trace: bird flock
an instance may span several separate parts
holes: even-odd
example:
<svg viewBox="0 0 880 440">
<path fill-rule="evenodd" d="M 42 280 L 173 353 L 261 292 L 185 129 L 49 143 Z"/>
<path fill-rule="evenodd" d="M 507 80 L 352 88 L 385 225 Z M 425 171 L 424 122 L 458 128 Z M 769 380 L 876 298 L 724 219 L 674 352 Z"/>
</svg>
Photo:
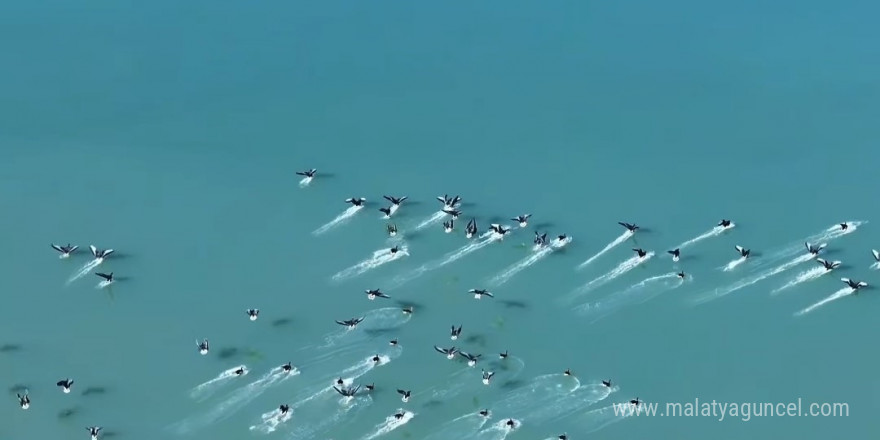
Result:
<svg viewBox="0 0 880 440">
<path fill-rule="evenodd" d="M 431 221 L 442 222 L 444 232 L 449 233 L 455 231 L 455 222 L 462 215 L 460 196 L 444 195 L 436 198 L 443 204 L 441 210 Z M 501 240 L 514 229 L 500 224 L 491 224 L 488 231 L 481 235 L 476 220 L 472 218 L 466 223 L 465 236 L 469 239 Z M 345 399 L 351 399 L 361 394 L 374 392 L 376 384 L 356 385 L 339 378 L 329 387 Z M 806 242 L 807 255 L 821 267 L 811 273 L 829 272 L 840 267 L 841 262 L 822 259 L 820 255 L 826 247 L 826 243 L 813 244 Z M 456 346 L 444 347 L 433 345 L 434 350 L 451 360 L 459 358 L 474 368 L 484 355 L 463 351 Z M 534 231 L 534 253 L 560 248 L 572 240 L 564 233 L 548 241 L 547 234 Z M 861 289 L 868 287 L 868 283 L 842 277 L 845 288 L 811 307 L 817 307 L 840 297 L 857 294 Z M 680 260 L 683 247 L 705 237 L 727 231 L 735 225 L 731 220 L 723 219 L 708 233 L 667 252 L 675 263 Z M 73 278 L 79 278 L 97 267 L 114 253 L 114 249 L 100 249 L 90 244 L 93 259 Z M 385 219 L 391 219 L 408 198 L 383 195 L 389 205 L 379 208 Z M 634 223 L 618 222 L 627 233 L 581 265 L 588 263 L 642 229 Z M 734 247 L 739 257 L 724 266 L 722 270 L 731 271 L 754 255 L 751 249 L 738 245 Z M 52 248 L 65 260 L 78 250 L 79 246 L 51 244 Z M 366 320 L 364 316 L 334 321 L 347 330 L 352 330 Z M 316 168 L 295 173 L 302 177 L 300 187 L 308 187 L 318 174 Z M 351 197 L 344 201 L 351 205 L 349 216 L 367 205 L 367 198 Z M 93 274 L 102 279 L 97 287 L 104 288 L 115 282 L 113 272 L 97 272 Z M 654 253 L 641 248 L 634 248 L 633 266 L 651 257 Z M 26 410 L 31 407 L 31 396 L 26 389 L 16 394 L 21 409 Z M 378 287 L 364 290 L 368 300 L 391 298 Z M 406 423 L 414 414 L 401 408 L 387 419 Z M 468 291 L 475 299 L 494 298 L 493 293 L 484 288 L 473 288 Z M 855 228 L 852 222 L 843 222 L 829 229 L 830 233 L 841 234 Z M 70 394 L 74 379 L 64 378 L 55 383 L 64 394 Z M 527 227 L 532 214 L 522 214 L 509 219 L 522 228 Z M 481 380 L 484 385 L 490 385 L 497 372 L 481 368 Z M 202 355 L 210 354 L 209 339 L 196 340 L 197 351 Z M 290 417 L 293 409 L 288 403 L 277 406 L 277 417 Z M 510 417 L 498 425 L 510 431 L 517 429 L 520 422 Z M 404 404 L 413 396 L 413 390 L 394 388 Z M 88 426 L 87 430 L 92 440 L 97 440 L 104 429 L 100 426 Z M 462 326 L 451 325 L 449 338 L 456 342 L 462 333 Z M 399 232 L 397 225 L 388 222 L 385 229 L 389 237 L 396 237 Z M 755 278 L 759 280 L 789 268 L 784 264 Z M 255 321 L 260 317 L 260 309 L 245 310 L 248 320 Z M 872 249 L 873 263 L 870 268 L 880 269 L 880 252 Z M 299 371 L 288 361 L 278 368 L 286 374 Z M 405 248 L 396 244 L 382 255 L 394 256 Z M 476 414 L 483 419 L 491 418 L 491 411 L 485 407 Z M 248 373 L 242 365 L 231 372 L 235 376 L 242 376 Z M 689 275 L 678 269 L 673 275 L 683 281 Z M 414 311 L 412 305 L 401 308 L 403 314 L 412 315 Z M 509 358 L 508 352 L 504 351 L 497 354 L 500 362 Z M 613 382 L 606 379 L 599 384 L 610 390 Z M 607 281 L 614 271 L 608 273 L 593 282 Z M 643 402 L 638 398 L 628 401 L 634 408 Z M 370 359 L 375 364 L 382 363 L 382 358 L 377 354 Z M 398 339 L 391 339 L 388 344 L 396 347 L 399 343 Z M 561 434 L 553 438 L 567 440 L 568 434 Z M 562 376 L 572 376 L 571 370 L 565 369 Z M 777 290 L 797 283 L 797 279 Z"/>
</svg>

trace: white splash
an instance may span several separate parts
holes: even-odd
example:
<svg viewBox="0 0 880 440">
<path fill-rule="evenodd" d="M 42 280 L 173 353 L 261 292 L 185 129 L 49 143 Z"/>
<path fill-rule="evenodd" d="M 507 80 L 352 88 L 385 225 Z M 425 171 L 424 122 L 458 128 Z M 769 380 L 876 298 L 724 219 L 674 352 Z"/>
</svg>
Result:
<svg viewBox="0 0 880 440">
<path fill-rule="evenodd" d="M 402 409 L 398 409 L 398 414 L 402 414 L 402 418 L 398 418 L 393 415 L 386 418 L 384 422 L 377 425 L 374 432 L 363 437 L 362 440 L 371 440 L 394 431 L 407 423 L 414 418 L 416 414 L 410 411 L 406 411 Z"/>
<path fill-rule="evenodd" d="M 715 291 L 704 295 L 696 300 L 697 305 L 698 304 L 717 299 L 739 290 L 757 283 L 763 280 L 785 271 L 797 265 L 813 260 L 815 256 L 808 253 L 796 257 L 776 267 L 753 276 L 739 281 L 729 286 L 715 289 Z"/>
<path fill-rule="evenodd" d="M 338 226 L 343 224 L 347 221 L 351 219 L 355 214 L 364 208 L 364 204 L 360 206 L 353 206 L 349 207 L 344 211 L 332 220 L 315 230 L 312 234 L 317 236 L 322 234 Z"/>
<path fill-rule="evenodd" d="M 492 243 L 502 239 L 504 237 L 491 231 L 489 231 L 480 236 L 479 240 L 470 243 L 458 249 L 447 254 L 441 259 L 421 265 L 408 273 L 396 276 L 388 283 L 389 288 L 397 288 L 408 282 L 413 280 L 430 271 L 435 270 L 458 260 L 487 246 Z"/>
<path fill-rule="evenodd" d="M 688 277 L 684 279 L 680 278 L 676 272 L 669 273 L 650 277 L 637 283 L 622 291 L 610 295 L 602 300 L 591 303 L 587 303 L 577 307 L 576 313 L 587 316 L 593 316 L 595 321 L 614 312 L 614 311 L 627 305 L 643 303 L 665 292 L 679 287 L 693 278 Z"/>
<path fill-rule="evenodd" d="M 98 266 L 103 263 L 103 258 L 97 258 L 88 262 L 79 269 L 68 279 L 67 283 L 68 285 L 73 282 L 81 278 L 89 273 Z"/>
<path fill-rule="evenodd" d="M 478 440 L 503 440 L 507 438 L 507 436 L 516 431 L 521 427 L 522 421 L 516 419 L 504 418 L 486 428 L 479 432 L 475 436 L 469 437 Z M 507 423 L 510 419 L 514 422 L 512 427 L 508 426 Z"/>
<path fill-rule="evenodd" d="M 418 231 L 436 224 L 442 221 L 448 214 L 442 211 L 436 212 L 419 223 L 413 228 L 413 231 Z"/>
<path fill-rule="evenodd" d="M 392 253 L 390 249 L 382 249 L 374 252 L 371 257 L 356 264 L 333 275 L 333 280 L 340 280 L 359 275 L 395 260 L 409 255 L 406 246 L 399 246 L 397 252 Z"/>
<path fill-rule="evenodd" d="M 576 419 L 576 423 L 580 426 L 584 433 L 588 433 L 595 432 L 610 425 L 624 420 L 630 417 L 638 415 L 642 412 L 641 405 L 637 406 L 627 402 L 625 403 L 616 403 L 609 406 L 589 411 Z"/>
<path fill-rule="evenodd" d="M 472 412 L 455 418 L 445 423 L 438 428 L 433 430 L 432 434 L 423 440 L 447 440 L 461 438 L 467 438 L 478 433 L 486 424 L 490 418 L 483 416 L 476 412 Z"/>
<path fill-rule="evenodd" d="M 266 434 L 272 433 L 282 424 L 287 421 L 292 417 L 292 410 L 282 413 L 280 409 L 275 409 L 261 415 L 261 421 L 259 424 L 250 426 L 250 431 L 257 431 Z"/>
<path fill-rule="evenodd" d="M 510 266 L 494 277 L 488 283 L 495 287 L 499 286 L 505 283 L 518 273 L 541 260 L 554 251 L 570 243 L 572 237 L 566 237 L 564 241 L 555 240 L 550 244 L 540 247 L 527 257 Z"/>
<path fill-rule="evenodd" d="M 727 263 L 722 269 L 724 271 L 731 271 L 748 260 L 748 257 L 742 256 L 738 258 Z"/>
<path fill-rule="evenodd" d="M 629 238 L 635 234 L 628 230 L 608 244 L 601 250 L 596 254 L 591 257 L 579 265 L 576 269 L 582 269 L 615 247 L 619 245 L 625 241 Z"/>
<path fill-rule="evenodd" d="M 249 372 L 243 364 L 226 370 L 222 372 L 217 376 L 193 388 L 190 393 L 190 397 L 201 401 L 209 397 L 216 391 L 217 386 L 231 379 L 240 376 L 234 373 L 240 369 L 244 369 L 243 376 Z"/>
<path fill-rule="evenodd" d="M 802 272 L 797 275 L 791 280 L 785 284 L 773 290 L 770 294 L 777 294 L 785 290 L 806 282 L 808 282 L 817 279 L 826 274 L 833 272 L 823 267 L 817 267 Z"/>
<path fill-rule="evenodd" d="M 625 274 L 635 268 L 651 259 L 654 255 L 653 251 L 647 253 L 644 257 L 634 256 L 622 262 L 616 267 L 609 272 L 589 282 L 576 290 L 575 294 L 578 296 L 593 289 L 601 286 Z"/>
<path fill-rule="evenodd" d="M 727 227 L 717 226 L 706 232 L 698 236 L 688 240 L 682 243 L 674 248 L 683 249 L 697 243 L 701 241 L 709 238 L 718 236 L 724 232 L 735 227 L 735 223 L 731 222 L 731 224 Z"/>
<path fill-rule="evenodd" d="M 301 187 L 305 187 L 309 186 L 313 179 L 313 177 L 306 176 L 300 180 L 299 185 Z"/>
<path fill-rule="evenodd" d="M 849 287 L 844 287 L 818 302 L 810 306 L 795 313 L 794 316 L 801 316 L 811 312 L 829 303 L 853 294 L 855 290 Z"/>
</svg>

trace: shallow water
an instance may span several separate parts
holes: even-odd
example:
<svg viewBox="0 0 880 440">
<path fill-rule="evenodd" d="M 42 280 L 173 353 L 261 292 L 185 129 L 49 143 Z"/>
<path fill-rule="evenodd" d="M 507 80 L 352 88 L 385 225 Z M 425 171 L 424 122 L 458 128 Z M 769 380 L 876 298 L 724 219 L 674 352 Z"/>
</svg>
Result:
<svg viewBox="0 0 880 440">
<path fill-rule="evenodd" d="M 512 439 L 602 430 L 610 436 L 665 438 L 682 429 L 680 420 L 641 417 L 607 423 L 602 407 L 636 397 L 649 401 L 848 401 L 850 418 L 764 418 L 743 422 L 693 418 L 684 427 L 695 439 L 864 437 L 876 431 L 869 417 L 874 395 L 851 390 L 877 388 L 871 339 L 878 302 L 871 291 L 830 302 L 802 316 L 792 316 L 843 287 L 840 276 L 878 283 L 869 250 L 878 246 L 877 209 L 867 189 L 875 178 L 879 67 L 873 62 L 876 6 L 744 3 L 724 12 L 698 2 L 539 5 L 520 3 L 365 5 L 340 2 L 239 4 L 99 1 L 84 7 L 47 1 L 9 5 L 0 17 L 9 68 L 1 70 L 0 193 L 5 248 L 0 283 L 6 317 L 0 323 L 0 379 L 8 390 L 0 438 L 68 438 L 95 423 L 125 439 L 185 436 L 221 440 L 250 436 L 261 415 L 298 397 L 399 337 L 402 355 L 357 379 L 377 386 L 371 403 L 345 415 L 347 423 L 326 431 L 327 438 L 365 438 L 401 407 L 417 416 L 381 439 L 421 438 L 467 413 L 490 407 L 536 377 L 571 368 L 584 384 L 612 377 L 619 392 L 563 420 L 530 422 L 527 414 L 495 414 L 525 420 Z M 834 274 L 770 295 L 807 266 L 793 268 L 695 306 L 702 294 L 745 283 L 780 265 L 773 252 L 844 220 L 870 220 L 856 232 L 829 243 L 827 257 L 844 263 Z M 694 281 L 644 302 L 630 301 L 595 323 L 556 301 L 631 257 L 633 246 L 656 252 L 653 258 L 586 294 L 579 303 L 600 301 L 645 279 L 679 270 L 694 274 Z M 461 391 L 435 402 L 417 400 L 417 392 L 444 385 L 460 366 L 432 350 L 434 344 L 484 354 L 487 363 L 505 349 L 526 363 L 508 388 L 501 369 L 488 388 L 479 382 L 479 366 Z M 533 213 L 529 227 L 391 289 L 392 281 L 467 245 L 462 226 L 473 216 L 483 230 L 523 212 Z M 339 321 L 405 303 L 416 307 L 410 322 L 322 350 Z M 391 245 L 380 212 L 382 194 L 410 197 L 393 216 L 410 255 L 335 283 L 331 276 Z M 180 434 L 176 424 L 208 413 L 287 360 L 302 374 L 273 384 L 219 420 Z M 468 292 L 530 255 L 533 229 L 576 237 L 573 242 L 519 272 L 478 302 Z M 461 193 L 464 202 L 456 233 L 444 234 L 440 223 L 410 231 L 441 208 L 436 195 Z M 67 285 L 68 278 L 89 261 L 87 245 L 117 250 L 99 267 L 117 280 L 101 290 L 93 271 Z M 242 363 L 251 373 L 224 383 L 202 402 L 189 396 L 194 387 Z M 722 216 L 736 220 L 736 229 L 688 245 L 675 265 L 665 252 L 710 230 Z M 622 233 L 617 221 L 635 222 L 645 228 L 580 270 L 575 269 Z M 346 198 L 361 196 L 371 205 L 317 237 L 311 233 L 344 212 Z M 730 272 L 717 269 L 736 257 L 735 244 L 752 249 L 753 258 Z M 303 423 L 296 412 L 271 435 L 289 439 Z M 79 244 L 79 252 L 62 261 L 48 245 Z M 15 392 L 27 387 L 33 400 L 28 412 L 16 407 Z M 320 174 L 304 189 L 294 171 L 312 167 Z M 311 418 L 334 402 L 317 401 L 301 412 Z M 380 288 L 393 298 L 367 301 L 366 288 Z M 68 376 L 76 382 L 65 396 L 53 383 Z M 194 342 L 209 337 L 210 355 L 199 356 Z M 449 341 L 449 325 L 463 325 L 461 340 Z M 401 403 L 396 388 L 413 389 L 411 402 Z M 261 308 L 258 321 L 247 320 L 247 308 Z"/>
</svg>

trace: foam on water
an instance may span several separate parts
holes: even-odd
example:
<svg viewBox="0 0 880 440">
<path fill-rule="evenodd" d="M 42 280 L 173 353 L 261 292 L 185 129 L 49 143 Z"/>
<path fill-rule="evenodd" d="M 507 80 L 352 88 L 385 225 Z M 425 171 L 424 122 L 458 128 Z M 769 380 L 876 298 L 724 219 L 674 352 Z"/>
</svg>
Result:
<svg viewBox="0 0 880 440">
<path fill-rule="evenodd" d="M 508 427 L 507 422 L 511 418 L 504 418 L 493 423 L 488 427 L 467 438 L 477 440 L 503 440 L 507 438 L 507 436 L 519 430 L 521 426 L 522 422 L 516 419 L 511 419 L 515 422 L 513 427 Z"/>
<path fill-rule="evenodd" d="M 717 288 L 712 292 L 703 295 L 696 300 L 696 305 L 720 298 L 743 288 L 750 286 L 775 275 L 781 273 L 798 265 L 809 261 L 815 259 L 814 255 L 808 253 L 796 257 L 784 263 L 769 270 L 764 271 L 755 275 L 741 280 L 731 285 L 725 287 Z"/>
<path fill-rule="evenodd" d="M 622 262 L 616 267 L 607 273 L 601 276 L 596 278 L 575 290 L 572 295 L 568 295 L 568 299 L 572 299 L 582 295 L 611 281 L 625 274 L 635 268 L 651 259 L 654 255 L 653 251 L 647 253 L 644 257 L 634 256 Z"/>
<path fill-rule="evenodd" d="M 609 251 L 622 243 L 635 234 L 628 230 L 609 243 L 601 250 L 596 254 L 591 257 L 579 265 L 576 269 L 581 269 L 585 267 Z"/>
<path fill-rule="evenodd" d="M 390 249 L 381 249 L 374 252 L 372 256 L 356 264 L 333 275 L 332 280 L 337 281 L 352 277 L 361 275 L 367 272 L 390 262 L 409 255 L 406 245 L 401 245 L 396 253 L 392 253 Z"/>
<path fill-rule="evenodd" d="M 499 240 L 504 237 L 491 231 L 489 231 L 481 235 L 479 239 L 475 241 L 463 246 L 458 249 L 447 254 L 442 258 L 422 265 L 405 274 L 395 276 L 390 282 L 386 283 L 390 288 L 396 288 L 419 277 L 432 270 L 435 270 L 460 259 Z"/>
<path fill-rule="evenodd" d="M 785 284 L 773 290 L 770 294 L 777 294 L 785 290 L 796 286 L 802 283 L 808 282 L 817 279 L 826 274 L 832 272 L 832 270 L 828 270 L 823 266 L 818 267 L 803 271 Z"/>
<path fill-rule="evenodd" d="M 801 316 L 814 311 L 828 304 L 829 303 L 853 294 L 856 291 L 849 287 L 844 287 L 818 302 L 795 313 L 794 316 Z"/>
<path fill-rule="evenodd" d="M 423 440 L 444 440 L 464 438 L 477 434 L 489 421 L 489 417 L 484 417 L 477 412 L 473 412 L 455 418 L 445 423 L 436 429 L 432 430 L 431 434 Z"/>
<path fill-rule="evenodd" d="M 554 239 L 552 243 L 538 248 L 529 256 L 510 266 L 488 281 L 488 284 L 494 287 L 500 286 L 508 281 L 514 276 L 523 270 L 536 263 L 554 251 L 570 243 L 572 237 L 567 237 L 563 242 Z"/>
<path fill-rule="evenodd" d="M 398 409 L 398 413 L 402 413 L 403 417 L 399 419 L 393 416 L 395 415 L 386 417 L 385 421 L 377 425 L 372 433 L 368 434 L 361 439 L 364 440 L 371 440 L 389 433 L 399 428 L 407 423 L 415 417 L 416 413 L 406 411 L 402 409 Z"/>
<path fill-rule="evenodd" d="M 527 416 L 530 421 L 538 423 L 549 419 L 555 414 L 564 409 L 565 400 L 563 398 L 579 389 L 581 384 L 576 377 L 563 375 L 564 374 L 548 374 L 539 376 L 508 392 L 491 406 L 494 413 Z"/>
<path fill-rule="evenodd" d="M 759 263 L 756 260 L 756 266 L 766 266 L 791 257 L 803 251 L 804 242 L 817 243 L 826 243 L 849 234 L 856 232 L 860 226 L 869 223 L 866 221 L 847 221 L 848 228 L 845 230 L 841 229 L 840 225 L 834 225 L 795 242 L 790 243 L 782 248 L 766 256 L 762 256 Z"/>
<path fill-rule="evenodd" d="M 411 230 L 414 231 L 419 231 L 423 229 L 431 226 L 441 222 L 448 214 L 442 211 L 438 211 L 433 214 L 420 222 Z"/>
<path fill-rule="evenodd" d="M 625 420 L 638 414 L 637 412 L 642 410 L 638 407 L 627 402 L 625 403 L 616 403 L 605 407 L 592 410 L 587 412 L 579 417 L 575 418 L 575 422 L 583 433 L 592 433 L 604 428 L 612 424 Z"/>
<path fill-rule="evenodd" d="M 96 258 L 86 263 L 82 266 L 68 279 L 67 283 L 68 285 L 77 280 L 81 278 L 89 273 L 98 266 L 103 263 L 103 258 Z"/>
<path fill-rule="evenodd" d="M 295 439 L 308 439 L 324 435 L 332 429 L 353 422 L 353 418 L 361 411 L 373 403 L 373 398 L 362 389 L 354 397 L 339 396 L 336 392 L 321 399 L 307 409 L 308 415 L 303 415 L 302 419 L 298 424 L 290 438 Z M 299 412 L 301 416 L 306 409 L 303 409 Z"/>
<path fill-rule="evenodd" d="M 350 206 L 344 211 L 332 220 L 312 232 L 313 235 L 320 235 L 327 232 L 332 229 L 343 224 L 347 221 L 351 219 L 355 214 L 364 208 L 364 204 L 360 206 Z"/>
<path fill-rule="evenodd" d="M 282 414 L 279 408 L 271 411 L 261 414 L 261 422 L 255 425 L 250 426 L 250 430 L 265 434 L 268 434 L 273 432 L 282 424 L 289 420 L 292 416 L 292 410 Z"/>
<path fill-rule="evenodd" d="M 338 328 L 332 332 L 324 336 L 324 344 L 317 348 L 325 348 L 334 347 L 342 345 L 352 345 L 381 336 L 389 332 L 397 329 L 410 321 L 413 315 L 404 313 L 400 308 L 392 307 L 386 307 L 368 311 L 363 316 L 363 321 L 353 328 L 346 328 L 337 324 Z"/>
<path fill-rule="evenodd" d="M 729 262 L 724 266 L 722 268 L 723 271 L 728 271 L 728 272 L 733 270 L 740 265 L 748 261 L 748 257 L 742 256 L 738 258 Z"/>
<path fill-rule="evenodd" d="M 193 388 L 190 393 L 191 398 L 201 401 L 211 396 L 215 391 L 216 393 L 218 387 L 230 380 L 239 377 L 234 372 L 243 367 L 244 373 L 242 374 L 247 374 L 249 370 L 243 365 L 239 365 L 223 371 L 215 377 Z"/>
<path fill-rule="evenodd" d="M 548 421 L 553 422 L 566 418 L 608 398 L 612 394 L 620 390 L 617 386 L 608 387 L 600 382 L 581 386 L 575 391 L 563 397 L 561 407 Z M 529 420 L 527 415 L 523 418 Z"/>
<path fill-rule="evenodd" d="M 637 283 L 622 291 L 612 294 L 601 300 L 595 302 L 583 304 L 575 309 L 576 313 L 586 316 L 592 316 L 594 322 L 612 313 L 616 310 L 626 306 L 645 302 L 664 292 L 680 287 L 686 282 L 692 281 L 691 276 L 681 280 L 676 272 L 669 273 L 650 277 Z"/>
<path fill-rule="evenodd" d="M 730 226 L 726 227 L 720 226 L 716 226 L 706 232 L 684 242 L 680 244 L 673 249 L 677 248 L 682 250 L 687 247 L 709 238 L 718 236 L 722 234 L 722 233 L 735 227 L 735 223 L 731 222 Z"/>
</svg>

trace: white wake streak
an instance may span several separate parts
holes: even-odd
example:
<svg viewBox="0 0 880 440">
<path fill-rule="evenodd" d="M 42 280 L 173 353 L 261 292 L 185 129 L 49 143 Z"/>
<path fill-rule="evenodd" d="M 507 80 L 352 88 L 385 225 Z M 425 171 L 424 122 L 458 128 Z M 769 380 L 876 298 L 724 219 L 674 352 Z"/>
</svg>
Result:
<svg viewBox="0 0 880 440">
<path fill-rule="evenodd" d="M 442 211 L 436 212 L 419 223 L 413 228 L 413 231 L 419 231 L 423 229 L 436 224 L 442 221 L 444 217 L 448 215 L 448 214 Z"/>
<path fill-rule="evenodd" d="M 396 288 L 421 276 L 430 271 L 435 270 L 458 260 L 489 245 L 494 242 L 502 239 L 502 236 L 490 231 L 483 234 L 479 239 L 445 255 L 442 259 L 436 260 L 422 265 L 413 270 L 408 273 L 395 276 L 388 284 L 390 288 Z"/>
<path fill-rule="evenodd" d="M 817 267 L 801 272 L 791 280 L 785 284 L 772 291 L 771 294 L 777 294 L 784 290 L 788 289 L 803 283 L 817 279 L 826 274 L 832 272 L 824 267 Z"/>
<path fill-rule="evenodd" d="M 503 398 L 492 405 L 492 411 L 497 414 L 506 414 L 526 416 L 531 420 L 537 422 L 548 419 L 561 409 L 562 398 L 574 392 L 580 388 L 580 383 L 576 377 L 559 374 L 540 375 L 521 387 L 507 393 Z"/>
<path fill-rule="evenodd" d="M 587 303 L 577 307 L 576 313 L 586 316 L 594 316 L 594 322 L 599 319 L 608 315 L 618 309 L 632 304 L 643 303 L 657 296 L 666 291 L 677 288 L 684 284 L 685 280 L 678 277 L 676 272 L 654 276 L 637 283 L 622 291 L 611 295 L 602 300 L 591 303 Z"/>
<path fill-rule="evenodd" d="M 447 422 L 435 430 L 427 437 L 423 440 L 445 440 L 463 438 L 474 435 L 482 429 L 490 419 L 477 413 L 468 413 Z"/>
<path fill-rule="evenodd" d="M 628 403 L 618 403 L 590 411 L 577 418 L 577 422 L 581 427 L 583 433 L 591 433 L 604 428 L 614 423 L 622 421 L 630 417 L 635 416 L 639 408 L 627 402 Z"/>
<path fill-rule="evenodd" d="M 654 252 L 648 252 L 644 257 L 634 256 L 622 262 L 616 267 L 609 272 L 599 277 L 598 277 L 584 285 L 575 292 L 577 296 L 578 296 L 603 285 L 623 275 L 647 261 L 651 259 L 654 255 Z"/>
<path fill-rule="evenodd" d="M 698 304 L 720 298 L 741 289 L 755 284 L 763 280 L 785 271 L 795 266 L 810 261 L 816 257 L 808 253 L 803 255 L 798 256 L 791 260 L 776 267 L 740 281 L 726 287 L 717 289 L 713 292 L 696 301 Z"/>
<path fill-rule="evenodd" d="M 848 226 L 847 230 L 842 230 L 839 225 L 832 226 L 796 242 L 793 242 L 787 245 L 780 250 L 768 256 L 762 256 L 760 262 L 756 261 L 758 267 L 774 263 L 782 259 L 785 259 L 804 251 L 804 242 L 817 243 L 827 243 L 833 240 L 852 233 L 858 230 L 859 226 L 867 223 L 867 221 L 849 221 L 845 222 Z"/>
<path fill-rule="evenodd" d="M 795 313 L 794 316 L 801 316 L 805 314 L 809 313 L 829 303 L 850 295 L 854 293 L 854 290 L 849 287 L 844 287 L 818 302 L 810 306 Z"/>
<path fill-rule="evenodd" d="M 289 420 L 292 416 L 292 410 L 282 414 L 279 408 L 261 415 L 261 421 L 259 424 L 250 426 L 250 431 L 258 431 L 262 433 L 267 434 L 274 432 L 280 425 Z"/>
<path fill-rule="evenodd" d="M 67 283 L 68 285 L 73 282 L 81 278 L 86 275 L 98 266 L 103 262 L 103 258 L 97 258 L 90 261 L 84 265 L 68 279 Z"/>
<path fill-rule="evenodd" d="M 374 432 L 363 437 L 362 440 L 371 440 L 394 431 L 412 420 L 416 414 L 412 412 L 399 409 L 398 411 L 403 413 L 403 417 L 399 419 L 393 416 L 388 416 L 383 423 L 377 424 Z"/>
<path fill-rule="evenodd" d="M 335 274 L 332 278 L 334 280 L 340 280 L 360 275 L 390 262 L 409 255 L 406 247 L 402 245 L 396 253 L 391 253 L 389 249 L 382 249 L 374 252 L 373 256 Z"/>
<path fill-rule="evenodd" d="M 731 223 L 731 225 L 727 227 L 717 226 L 706 232 L 698 236 L 686 241 L 675 247 L 682 250 L 687 247 L 709 238 L 718 236 L 724 232 L 735 227 L 735 223 Z"/>
<path fill-rule="evenodd" d="M 529 256 L 510 266 L 490 280 L 489 284 L 495 287 L 499 286 L 507 282 L 514 276 L 525 269 L 539 261 L 557 249 L 570 242 L 571 237 L 567 237 L 564 242 L 553 241 L 553 243 L 543 246 L 536 250 Z"/>
<path fill-rule="evenodd" d="M 607 245 L 601 250 L 596 254 L 591 257 L 579 265 L 576 269 L 581 269 L 585 267 L 615 247 L 619 245 L 634 234 L 628 230 Z"/>
<path fill-rule="evenodd" d="M 233 367 L 222 372 L 214 378 L 194 387 L 190 394 L 191 399 L 203 400 L 215 392 L 217 386 L 226 381 L 238 377 L 234 372 L 243 367 L 246 375 L 247 369 L 244 365 Z"/>
<path fill-rule="evenodd" d="M 351 218 L 365 206 L 362 205 L 360 206 L 352 206 L 348 208 L 340 214 L 335 218 L 312 232 L 313 235 L 320 235 L 342 224 Z"/>
<path fill-rule="evenodd" d="M 724 271 L 731 271 L 748 260 L 748 258 L 744 256 L 742 256 L 738 258 L 727 263 L 722 269 Z"/>
<path fill-rule="evenodd" d="M 331 429 L 345 425 L 349 422 L 362 410 L 373 403 L 372 397 L 367 394 L 362 395 L 360 390 L 357 395 L 353 397 L 339 397 L 333 396 L 326 399 L 319 408 L 312 409 L 311 413 L 316 413 L 320 415 L 315 419 L 319 419 L 312 425 L 300 425 L 295 429 L 291 439 L 311 439 L 318 435 L 324 434 Z"/>
<path fill-rule="evenodd" d="M 507 438 L 507 436 L 519 430 L 522 423 L 521 420 L 513 419 L 515 427 L 511 428 L 506 425 L 508 418 L 504 418 L 468 438 L 476 440 L 503 440 Z"/>
<path fill-rule="evenodd" d="M 612 394 L 620 389 L 617 387 L 608 387 L 601 383 L 593 383 L 579 388 L 575 391 L 563 397 L 561 402 L 559 402 L 559 410 L 548 420 L 552 422 L 560 420 L 589 407 L 608 398 Z"/>
</svg>

